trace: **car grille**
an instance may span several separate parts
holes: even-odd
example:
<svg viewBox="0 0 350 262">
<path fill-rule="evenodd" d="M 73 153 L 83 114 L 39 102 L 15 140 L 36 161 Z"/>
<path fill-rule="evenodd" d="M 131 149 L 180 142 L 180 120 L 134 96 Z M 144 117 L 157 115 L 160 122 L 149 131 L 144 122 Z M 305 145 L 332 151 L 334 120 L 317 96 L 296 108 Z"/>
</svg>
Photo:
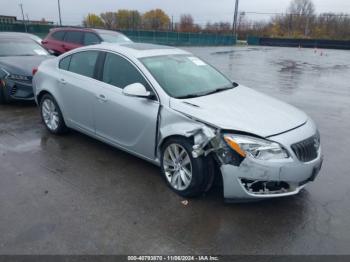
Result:
<svg viewBox="0 0 350 262">
<path fill-rule="evenodd" d="M 17 86 L 15 85 L 11 88 L 10 93 L 10 95 L 13 96 L 16 94 L 17 90 Z"/>
<path fill-rule="evenodd" d="M 304 162 L 308 162 L 313 160 L 317 158 L 318 154 L 318 150 L 320 145 L 320 140 L 318 132 L 317 134 L 307 139 L 297 143 L 291 146 L 295 154 L 300 161 Z"/>
</svg>

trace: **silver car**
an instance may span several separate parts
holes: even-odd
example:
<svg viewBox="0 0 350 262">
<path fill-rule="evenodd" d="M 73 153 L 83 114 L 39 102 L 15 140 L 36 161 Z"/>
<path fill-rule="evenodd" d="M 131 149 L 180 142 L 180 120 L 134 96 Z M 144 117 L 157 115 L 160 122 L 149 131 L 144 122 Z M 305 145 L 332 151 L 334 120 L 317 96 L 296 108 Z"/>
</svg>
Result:
<svg viewBox="0 0 350 262">
<path fill-rule="evenodd" d="M 206 62 L 188 52 L 176 48 L 153 45 L 132 43 L 119 45 L 104 44 L 80 48 L 54 59 L 43 62 L 34 77 L 34 88 L 36 100 L 40 106 L 42 118 L 48 130 L 54 134 L 64 133 L 68 128 L 74 129 L 121 149 L 160 166 L 166 182 L 175 192 L 184 197 L 192 197 L 197 196 L 210 189 L 216 177 L 222 179 L 224 199 L 234 201 L 245 201 L 295 195 L 310 182 L 314 180 L 321 168 L 322 158 L 319 133 L 314 122 L 304 113 L 289 105 L 233 82 Z"/>
</svg>

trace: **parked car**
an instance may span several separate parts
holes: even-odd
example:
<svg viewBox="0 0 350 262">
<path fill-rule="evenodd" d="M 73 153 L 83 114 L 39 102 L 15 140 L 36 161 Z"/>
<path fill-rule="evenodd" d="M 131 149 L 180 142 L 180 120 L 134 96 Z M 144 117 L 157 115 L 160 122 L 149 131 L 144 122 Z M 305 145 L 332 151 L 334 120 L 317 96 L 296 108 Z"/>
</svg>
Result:
<svg viewBox="0 0 350 262">
<path fill-rule="evenodd" d="M 0 36 L 0 103 L 6 103 L 15 100 L 30 100 L 34 101 L 34 97 L 32 85 L 32 69 L 39 66 L 40 63 L 45 60 L 53 57 L 39 44 L 31 38 L 21 33 L 18 34 L 14 33 L 1 33 Z"/>
<path fill-rule="evenodd" d="M 185 197 L 198 196 L 210 188 L 217 173 L 222 176 L 224 197 L 230 200 L 253 200 L 295 195 L 307 184 L 315 179 L 321 168 L 322 158 L 319 133 L 313 120 L 304 113 L 294 107 L 240 85 L 234 83 L 206 62 L 188 52 L 179 49 L 154 45 L 130 43 L 119 45 L 104 44 L 81 48 L 67 53 L 55 59 L 43 62 L 34 77 L 36 102 L 40 105 L 42 119 L 48 130 L 54 134 L 62 134 L 69 128 L 74 129 L 149 161 L 160 166 L 166 182 L 178 194 Z"/>
<path fill-rule="evenodd" d="M 55 28 L 57 29 L 52 29 L 45 39 L 42 42 L 43 46 L 49 50 L 53 51 L 54 54 L 59 55 L 66 52 L 79 47 L 90 45 L 98 44 L 102 42 L 115 43 L 126 43 L 133 42 L 123 34 L 118 32 L 107 30 L 96 29 L 82 28 Z"/>
<path fill-rule="evenodd" d="M 2 37 L 2 35 L 7 36 L 7 37 L 10 36 L 21 37 L 19 36 L 26 37 L 27 37 L 35 41 L 40 44 L 41 44 L 42 39 L 39 37 L 33 34 L 28 33 L 14 32 L 0 32 L 0 37 Z"/>
</svg>

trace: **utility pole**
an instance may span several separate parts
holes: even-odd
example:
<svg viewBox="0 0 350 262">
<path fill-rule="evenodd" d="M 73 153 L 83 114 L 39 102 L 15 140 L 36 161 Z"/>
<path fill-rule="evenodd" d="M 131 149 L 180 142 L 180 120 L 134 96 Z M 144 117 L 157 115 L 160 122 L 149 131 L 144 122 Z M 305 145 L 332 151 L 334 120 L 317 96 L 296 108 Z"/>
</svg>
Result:
<svg viewBox="0 0 350 262">
<path fill-rule="evenodd" d="M 171 19 L 171 31 L 174 31 L 174 18 L 172 14 Z"/>
<path fill-rule="evenodd" d="M 19 5 L 21 9 L 22 14 L 22 18 L 23 20 L 22 19 L 25 28 L 25 32 L 27 32 L 27 25 L 25 21 L 25 18 L 23 8 L 23 4 L 22 3 L 20 4 Z"/>
<path fill-rule="evenodd" d="M 234 19 L 233 20 L 233 36 L 235 37 L 237 34 L 237 26 L 238 14 L 239 4 L 239 0 L 236 0 L 235 3 Z"/>
<path fill-rule="evenodd" d="M 58 6 L 59 20 L 60 26 L 62 26 L 61 12 L 60 1 L 61 0 L 58 0 Z"/>
</svg>

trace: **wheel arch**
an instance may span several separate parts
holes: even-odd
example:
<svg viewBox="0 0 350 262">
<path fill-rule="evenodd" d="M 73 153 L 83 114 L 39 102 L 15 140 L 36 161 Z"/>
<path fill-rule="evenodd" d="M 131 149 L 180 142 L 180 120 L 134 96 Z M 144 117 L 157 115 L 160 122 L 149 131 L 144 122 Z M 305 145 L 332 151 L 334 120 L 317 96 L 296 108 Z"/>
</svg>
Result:
<svg viewBox="0 0 350 262">
<path fill-rule="evenodd" d="M 38 105 L 40 105 L 42 99 L 45 94 L 49 94 L 49 95 L 53 96 L 49 91 L 45 90 L 41 90 L 37 96 L 36 97 Z"/>
<path fill-rule="evenodd" d="M 55 100 L 62 114 L 65 124 L 67 124 L 65 111 L 63 106 L 61 104 L 59 99 L 51 92 L 46 89 L 42 89 L 44 90 L 40 90 L 40 91 L 36 96 L 37 104 L 40 106 L 42 98 L 47 94 L 53 97 Z"/>
<path fill-rule="evenodd" d="M 173 139 L 178 138 L 192 140 L 190 141 L 194 142 L 193 136 L 191 137 L 189 137 L 183 134 L 173 134 L 163 138 L 160 142 L 158 147 L 160 148 L 158 149 L 162 149 L 165 143 L 171 139 Z"/>
</svg>

